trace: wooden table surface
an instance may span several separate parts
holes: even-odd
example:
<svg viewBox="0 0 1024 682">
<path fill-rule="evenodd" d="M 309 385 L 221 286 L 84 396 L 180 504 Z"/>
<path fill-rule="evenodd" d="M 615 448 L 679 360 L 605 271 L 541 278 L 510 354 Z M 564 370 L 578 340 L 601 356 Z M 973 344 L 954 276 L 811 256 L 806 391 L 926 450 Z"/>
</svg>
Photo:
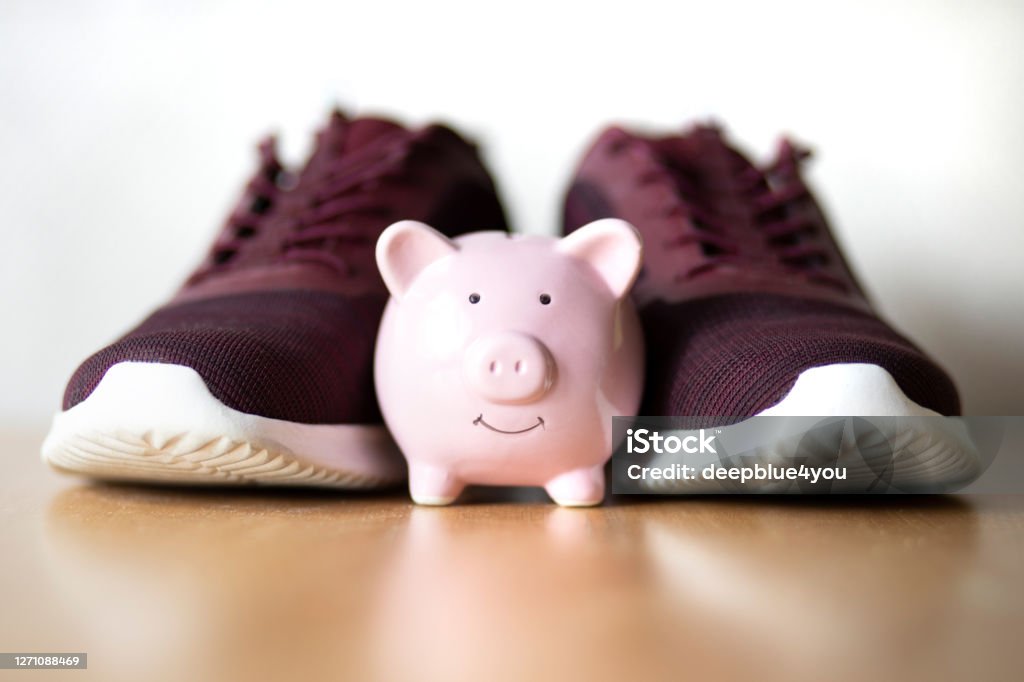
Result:
<svg viewBox="0 0 1024 682">
<path fill-rule="evenodd" d="M 469 503 L 445 509 L 416 508 L 401 491 L 373 495 L 228 489 L 206 490 L 98 485 L 56 475 L 38 462 L 39 430 L 6 431 L 1 438 L 5 466 L 0 489 L 0 651 L 86 651 L 88 671 L 0 671 L 0 679 L 119 680 L 524 680 L 773 679 L 1024 680 L 1024 498 L 980 496 L 834 499 L 724 498 L 632 498 L 589 510 L 558 509 L 538 494 L 481 493 Z"/>
</svg>

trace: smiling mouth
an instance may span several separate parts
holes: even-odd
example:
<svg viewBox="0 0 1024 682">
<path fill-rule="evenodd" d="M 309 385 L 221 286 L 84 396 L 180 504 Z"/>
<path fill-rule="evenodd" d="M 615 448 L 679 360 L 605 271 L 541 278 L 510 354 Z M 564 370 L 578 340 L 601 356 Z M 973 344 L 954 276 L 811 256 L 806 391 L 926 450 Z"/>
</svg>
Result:
<svg viewBox="0 0 1024 682">
<path fill-rule="evenodd" d="M 519 434 L 531 431 L 539 427 L 543 429 L 546 426 L 544 421 L 539 415 L 537 418 L 537 422 L 530 427 L 518 430 L 505 430 L 497 428 L 489 424 L 483 419 L 482 412 L 477 418 L 473 420 L 473 424 L 483 426 L 488 429 L 495 432 L 505 434 Z"/>
</svg>

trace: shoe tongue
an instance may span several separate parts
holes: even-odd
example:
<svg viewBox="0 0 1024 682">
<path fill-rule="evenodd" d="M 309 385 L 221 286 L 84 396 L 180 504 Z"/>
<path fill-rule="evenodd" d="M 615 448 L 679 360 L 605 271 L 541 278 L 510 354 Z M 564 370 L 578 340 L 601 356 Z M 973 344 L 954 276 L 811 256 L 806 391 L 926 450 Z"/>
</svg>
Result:
<svg viewBox="0 0 1024 682">
<path fill-rule="evenodd" d="M 350 152 L 368 145 L 380 138 L 404 130 L 400 125 L 384 119 L 370 118 L 361 118 L 350 122 L 341 146 L 342 153 Z"/>
<path fill-rule="evenodd" d="M 731 184 L 731 178 L 741 173 L 757 173 L 757 168 L 753 162 L 739 150 L 729 144 L 718 127 L 707 125 L 694 127 L 680 135 L 662 138 L 654 141 L 655 146 L 661 153 L 673 158 L 680 167 L 690 169 L 703 177 L 702 183 L 717 185 L 722 183 Z"/>
<path fill-rule="evenodd" d="M 331 116 L 327 124 L 317 135 L 315 146 L 299 177 L 307 179 L 317 177 L 328 171 L 335 161 L 360 150 L 371 146 L 378 141 L 404 131 L 403 127 L 386 119 L 370 118 L 347 119 L 341 112 L 336 111 Z"/>
</svg>

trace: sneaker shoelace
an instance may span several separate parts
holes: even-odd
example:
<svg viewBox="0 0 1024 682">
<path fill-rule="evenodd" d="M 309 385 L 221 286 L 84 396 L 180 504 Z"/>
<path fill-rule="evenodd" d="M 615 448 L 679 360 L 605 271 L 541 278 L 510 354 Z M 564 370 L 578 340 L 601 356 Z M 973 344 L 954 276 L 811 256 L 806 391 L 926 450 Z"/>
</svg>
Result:
<svg viewBox="0 0 1024 682">
<path fill-rule="evenodd" d="M 354 213 L 375 214 L 385 219 L 392 209 L 374 192 L 385 178 L 394 177 L 402 172 L 414 137 L 402 135 L 388 144 L 377 145 L 332 159 L 321 171 L 322 175 L 312 180 L 305 190 L 310 195 L 306 205 L 292 213 L 290 222 L 291 230 L 283 242 L 281 257 L 283 261 L 305 261 L 327 266 L 344 275 L 353 274 L 353 267 L 338 252 L 335 246 L 346 243 L 350 244 L 367 245 L 374 244 L 379 232 L 369 233 L 366 229 L 354 226 L 344 219 Z"/>
<path fill-rule="evenodd" d="M 716 188 L 709 188 L 704 166 L 695 166 L 669 153 L 662 156 L 662 166 L 641 181 L 656 181 L 668 175 L 677 198 L 665 210 L 665 215 L 683 218 L 684 227 L 665 243 L 666 249 L 698 245 L 703 255 L 702 260 L 677 274 L 676 281 L 688 281 L 722 267 L 753 263 L 775 265 L 789 273 L 803 275 L 808 281 L 846 291 L 846 282 L 823 269 L 829 262 L 829 252 L 808 238 L 824 229 L 816 209 L 807 205 L 811 195 L 800 174 L 800 165 L 811 154 L 784 139 L 775 160 L 763 168 L 757 168 L 736 151 L 722 145 L 726 155 L 717 159 L 705 156 L 700 164 L 715 164 Z M 735 234 L 743 231 L 757 231 L 767 248 L 744 249 Z M 727 213 L 723 205 L 731 207 Z"/>
<path fill-rule="evenodd" d="M 374 214 L 385 216 L 392 210 L 374 191 L 386 179 L 403 173 L 415 135 L 391 135 L 390 139 L 310 164 L 303 173 L 296 175 L 286 170 L 277 157 L 276 138 L 270 137 L 259 145 L 259 167 L 215 242 L 209 260 L 188 282 L 193 283 L 212 274 L 234 269 L 240 255 L 246 251 L 272 220 L 285 232 L 271 258 L 272 263 L 305 262 L 330 268 L 340 275 L 349 276 L 356 272 L 352 262 L 340 253 L 342 245 L 372 245 L 379 233 L 354 224 L 348 218 L 356 214 Z"/>
<path fill-rule="evenodd" d="M 739 178 L 754 209 L 758 227 L 781 264 L 792 271 L 800 272 L 813 282 L 836 288 L 843 291 L 848 289 L 847 283 L 824 269 L 830 263 L 831 253 L 817 241 L 807 239 L 819 235 L 826 230 L 809 190 L 801 175 L 802 164 L 812 156 L 809 150 L 798 147 L 787 139 L 783 139 L 773 162 L 762 170 L 750 165 L 741 171 Z"/>
<path fill-rule="evenodd" d="M 237 253 L 256 235 L 265 219 L 275 205 L 284 185 L 288 184 L 288 175 L 278 157 L 276 137 L 271 136 L 261 141 L 258 147 L 259 159 L 259 168 L 248 183 L 238 204 L 229 216 L 223 229 L 214 244 L 211 255 L 210 269 L 228 264 Z"/>
</svg>

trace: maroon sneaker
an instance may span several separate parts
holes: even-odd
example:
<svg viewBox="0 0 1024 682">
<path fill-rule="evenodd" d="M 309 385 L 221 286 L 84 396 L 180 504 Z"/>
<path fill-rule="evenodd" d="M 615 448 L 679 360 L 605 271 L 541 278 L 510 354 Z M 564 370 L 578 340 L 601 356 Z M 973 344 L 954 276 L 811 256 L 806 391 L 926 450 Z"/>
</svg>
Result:
<svg viewBox="0 0 1024 682">
<path fill-rule="evenodd" d="M 348 119 L 336 111 L 317 139 L 313 153 L 302 170 L 293 174 L 278 161 L 272 139 L 260 146 L 260 165 L 205 261 L 173 299 L 116 342 L 87 359 L 72 376 L 42 453 L 45 460 L 58 469 L 108 479 L 224 484 L 247 483 L 365 487 L 403 479 L 405 466 L 381 422 L 373 387 L 372 356 L 378 325 L 388 295 L 373 260 L 375 243 L 384 226 L 401 219 L 422 220 L 451 235 L 474 229 L 508 229 L 495 188 L 473 145 L 439 124 L 412 131 L 390 121 L 372 118 Z"/>
<path fill-rule="evenodd" d="M 874 313 L 841 253 L 812 194 L 801 177 L 800 164 L 807 154 L 783 140 L 773 162 L 760 168 L 727 143 L 717 128 L 700 126 L 678 135 L 652 138 L 612 127 L 601 134 L 582 160 L 566 198 L 564 227 L 567 232 L 597 218 L 618 217 L 635 224 L 645 240 L 645 263 L 634 292 L 643 319 L 648 351 L 646 386 L 642 414 L 695 416 L 812 415 L 957 415 L 961 407 L 955 387 L 942 369 Z"/>
</svg>

